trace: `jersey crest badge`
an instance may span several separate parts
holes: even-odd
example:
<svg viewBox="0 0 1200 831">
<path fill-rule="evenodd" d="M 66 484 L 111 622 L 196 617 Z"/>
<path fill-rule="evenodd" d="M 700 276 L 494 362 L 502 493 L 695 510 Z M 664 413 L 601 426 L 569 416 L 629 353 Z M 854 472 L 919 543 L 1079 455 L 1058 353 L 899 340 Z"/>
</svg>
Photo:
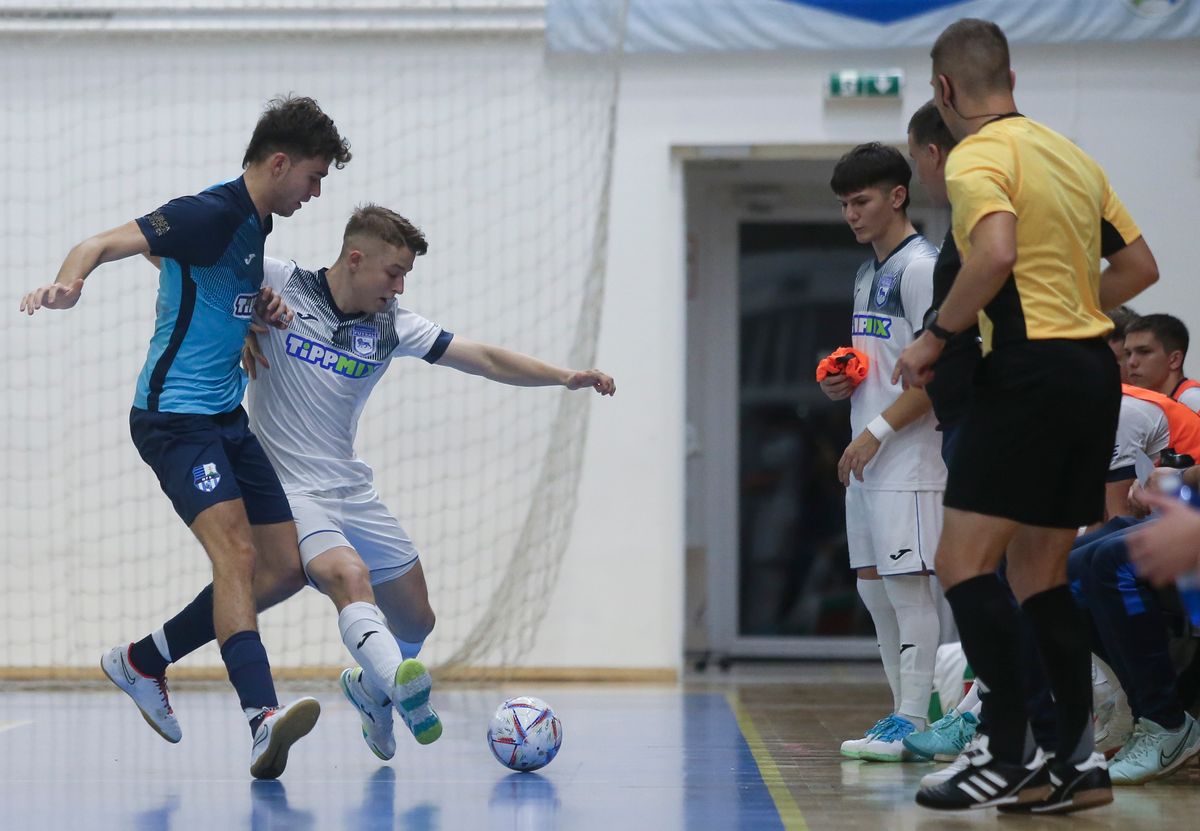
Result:
<svg viewBox="0 0 1200 831">
<path fill-rule="evenodd" d="M 214 463 L 205 463 L 192 469 L 194 484 L 197 489 L 207 493 L 214 491 L 218 485 L 221 477 Z"/>
<path fill-rule="evenodd" d="M 354 352 L 363 357 L 368 357 L 373 355 L 377 349 L 378 333 L 374 327 L 367 325 L 355 325 L 352 331 L 352 347 Z"/>
<path fill-rule="evenodd" d="M 884 305 L 893 286 L 898 279 L 896 274 L 890 273 L 884 273 L 879 275 L 877 288 L 874 299 L 876 307 Z"/>
</svg>

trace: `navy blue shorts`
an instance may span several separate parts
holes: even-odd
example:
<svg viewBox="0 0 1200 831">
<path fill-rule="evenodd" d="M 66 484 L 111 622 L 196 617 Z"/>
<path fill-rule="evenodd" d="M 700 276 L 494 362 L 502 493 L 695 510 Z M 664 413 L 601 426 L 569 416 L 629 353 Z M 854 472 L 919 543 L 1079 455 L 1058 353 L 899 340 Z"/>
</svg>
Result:
<svg viewBox="0 0 1200 831">
<path fill-rule="evenodd" d="M 242 499 L 250 524 L 257 525 L 291 521 L 292 515 L 287 499 L 277 476 L 258 440 L 250 431 L 246 412 L 240 407 L 232 412 L 214 415 L 151 412 L 135 407 L 130 412 L 131 435 L 141 457 L 154 471 L 177 513 L 189 527 L 203 510 L 221 502 Z"/>
</svg>

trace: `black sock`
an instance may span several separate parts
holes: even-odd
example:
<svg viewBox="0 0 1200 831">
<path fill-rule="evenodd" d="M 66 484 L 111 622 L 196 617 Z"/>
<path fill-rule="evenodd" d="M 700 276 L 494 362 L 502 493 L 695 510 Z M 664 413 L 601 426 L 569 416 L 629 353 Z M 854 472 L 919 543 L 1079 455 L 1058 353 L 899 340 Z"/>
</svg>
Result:
<svg viewBox="0 0 1200 831">
<path fill-rule="evenodd" d="M 129 649 L 129 661 L 136 670 L 145 676 L 158 677 L 164 676 L 169 663 L 161 654 L 151 635 L 148 635 L 142 639 L 132 644 Z"/>
<path fill-rule="evenodd" d="M 257 710 L 266 707 L 277 707 L 278 703 L 267 656 L 258 632 L 247 630 L 232 634 L 221 647 L 221 654 L 231 682 L 238 693 L 243 711 Z M 256 717 L 251 724 L 252 735 L 261 719 Z"/>
<path fill-rule="evenodd" d="M 1031 596 L 1023 602 L 1022 611 L 1027 616 L 1036 637 L 1044 668 L 1053 692 L 1058 724 L 1058 744 L 1056 754 L 1058 760 L 1077 763 L 1087 758 L 1093 752 L 1091 658 L 1088 646 L 1088 630 L 1082 615 L 1075 604 L 1069 588 L 1064 585 Z"/>
<path fill-rule="evenodd" d="M 196 598 L 175 616 L 164 624 L 163 628 L 171 658 L 167 660 L 161 654 L 151 634 L 131 645 L 130 660 L 138 670 L 144 674 L 156 677 L 164 675 L 169 664 L 175 662 L 216 638 L 213 622 L 213 589 L 210 583 L 198 594 Z"/>
<path fill-rule="evenodd" d="M 1018 651 L 1018 620 L 1010 596 L 995 574 L 987 574 L 968 579 L 946 591 L 945 596 L 953 611 L 965 655 L 977 678 L 982 680 L 981 697 L 987 713 L 989 751 L 999 761 L 1018 764 L 1022 761 L 1027 730 Z"/>
</svg>

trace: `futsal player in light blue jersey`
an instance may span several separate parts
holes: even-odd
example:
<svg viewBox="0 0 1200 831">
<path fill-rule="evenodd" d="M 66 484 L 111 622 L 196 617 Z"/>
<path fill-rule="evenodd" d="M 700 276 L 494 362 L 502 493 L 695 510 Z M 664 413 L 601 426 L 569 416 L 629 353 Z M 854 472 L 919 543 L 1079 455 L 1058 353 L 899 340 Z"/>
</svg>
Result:
<svg viewBox="0 0 1200 831">
<path fill-rule="evenodd" d="M 194 195 L 177 198 L 144 216 L 82 241 L 71 250 L 53 283 L 31 291 L 22 299 L 21 310 L 68 309 L 78 302 L 86 279 L 99 265 L 140 254 L 161 259 L 155 331 L 138 381 L 129 425 L 136 446 L 180 516 L 201 542 L 213 565 L 212 617 L 223 660 L 252 730 L 251 773 L 256 778 L 277 778 L 285 767 L 289 746 L 312 729 L 321 708 L 309 697 L 279 707 L 266 653 L 257 631 L 254 591 L 257 552 L 295 551 L 296 533 L 287 498 L 241 407 L 246 381 L 238 363 L 253 314 L 285 329 L 292 315 L 280 297 L 263 286 L 264 240 L 271 230 L 272 215 L 289 216 L 319 193 L 330 166 L 343 167 L 352 155 L 333 122 L 311 98 L 289 97 L 272 100 L 260 118 L 243 159 L 243 175 Z M 116 647 L 101 659 L 107 677 L 136 701 L 148 723 L 171 742 L 182 736 L 170 705 L 164 676 L 166 664 L 157 649 Z"/>
</svg>

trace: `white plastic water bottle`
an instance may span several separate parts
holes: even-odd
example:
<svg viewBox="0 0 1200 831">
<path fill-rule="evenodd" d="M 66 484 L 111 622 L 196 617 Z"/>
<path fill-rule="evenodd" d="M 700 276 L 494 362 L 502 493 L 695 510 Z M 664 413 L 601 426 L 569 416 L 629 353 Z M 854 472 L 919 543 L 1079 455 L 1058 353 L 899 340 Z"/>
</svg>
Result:
<svg viewBox="0 0 1200 831">
<path fill-rule="evenodd" d="M 1193 570 L 1180 575 L 1175 582 L 1183 606 L 1193 628 L 1200 628 L 1200 570 Z M 1182 471 L 1174 469 L 1161 469 L 1161 474 L 1157 477 L 1156 488 L 1160 493 L 1174 496 L 1190 504 L 1193 494 L 1192 488 L 1184 481 Z"/>
</svg>

